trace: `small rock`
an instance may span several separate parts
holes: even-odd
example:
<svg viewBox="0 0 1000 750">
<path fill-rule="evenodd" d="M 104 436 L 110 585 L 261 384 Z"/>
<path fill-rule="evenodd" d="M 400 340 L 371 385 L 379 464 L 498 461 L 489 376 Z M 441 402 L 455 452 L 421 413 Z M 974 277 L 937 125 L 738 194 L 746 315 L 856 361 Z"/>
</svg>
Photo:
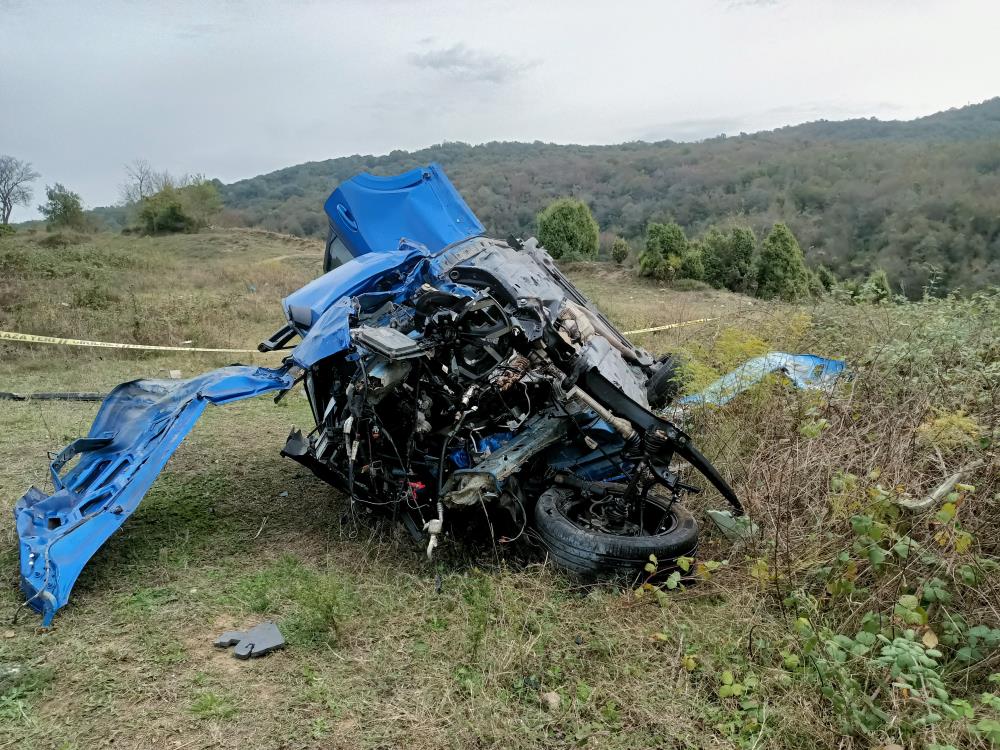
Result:
<svg viewBox="0 0 1000 750">
<path fill-rule="evenodd" d="M 16 632 L 14 630 L 10 629 L 9 630 L 5 630 L 3 633 L 3 637 L 6 638 L 13 638 L 16 636 Z"/>
<path fill-rule="evenodd" d="M 541 694 L 541 701 L 543 706 L 546 710 L 553 711 L 557 710 L 561 703 L 561 697 L 556 691 L 550 691 Z"/>
<path fill-rule="evenodd" d="M 287 497 L 289 493 L 286 491 L 281 491 L 278 496 L 281 497 Z"/>
<path fill-rule="evenodd" d="M 182 372 L 179 370 L 173 369 L 169 371 L 169 379 L 182 379 Z"/>
</svg>

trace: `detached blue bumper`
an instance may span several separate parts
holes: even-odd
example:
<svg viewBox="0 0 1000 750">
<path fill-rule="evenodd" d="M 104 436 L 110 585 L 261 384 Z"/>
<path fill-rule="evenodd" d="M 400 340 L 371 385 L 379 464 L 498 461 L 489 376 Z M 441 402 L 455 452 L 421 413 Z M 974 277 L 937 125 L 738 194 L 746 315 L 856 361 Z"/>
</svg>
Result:
<svg viewBox="0 0 1000 750">
<path fill-rule="evenodd" d="M 138 380 L 117 386 L 104 401 L 87 437 L 78 439 L 62 450 L 50 464 L 54 493 L 48 496 L 34 486 L 15 504 L 14 513 L 20 544 L 20 581 L 27 603 L 43 615 L 43 625 L 50 625 L 56 611 L 67 603 L 72 588 L 87 562 L 134 511 L 180 442 L 191 430 L 208 403 L 222 404 L 292 387 L 294 380 L 286 370 L 231 365 L 187 380 Z M 78 454 L 79 462 L 62 477 L 59 472 Z"/>
</svg>

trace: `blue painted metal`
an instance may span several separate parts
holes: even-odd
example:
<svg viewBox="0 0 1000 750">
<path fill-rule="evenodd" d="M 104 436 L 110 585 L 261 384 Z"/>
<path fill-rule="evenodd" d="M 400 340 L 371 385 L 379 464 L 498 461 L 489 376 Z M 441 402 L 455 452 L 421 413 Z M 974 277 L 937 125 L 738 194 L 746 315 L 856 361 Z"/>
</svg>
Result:
<svg viewBox="0 0 1000 750">
<path fill-rule="evenodd" d="M 181 441 L 188 434 L 208 403 L 223 404 L 277 390 L 288 390 L 294 381 L 287 371 L 233 365 L 186 380 L 139 380 L 119 385 L 105 399 L 87 437 L 74 441 L 55 457 L 50 466 L 54 490 L 51 496 L 34 487 L 15 503 L 14 514 L 20 542 L 20 580 L 27 604 L 42 613 L 44 626 L 50 624 L 56 611 L 66 604 L 74 584 L 87 562 L 136 509 L 139 503 Z M 79 462 L 62 477 L 59 472 L 78 454 Z"/>
<path fill-rule="evenodd" d="M 802 389 L 831 388 L 844 373 L 846 365 L 845 361 L 804 354 L 798 355 L 781 352 L 772 352 L 766 355 L 752 359 L 716 381 L 700 392 L 682 398 L 679 402 L 682 406 L 702 404 L 723 405 L 765 378 L 770 373 L 779 372 L 789 379 L 796 387 Z"/>
<path fill-rule="evenodd" d="M 403 248 L 381 253 L 371 253 L 354 259 L 313 280 L 284 299 L 282 304 L 287 318 L 298 330 L 304 331 L 313 325 L 329 307 L 339 300 L 346 299 L 370 288 L 384 278 L 391 275 L 417 258 L 428 256 L 428 251 L 418 246 L 407 245 Z"/>
<path fill-rule="evenodd" d="M 446 176 L 440 165 L 432 163 L 426 167 L 415 169 L 397 176 L 387 177 L 360 174 L 342 183 L 326 201 L 324 208 L 338 236 L 353 256 L 396 250 L 403 239 L 420 243 L 432 253 L 458 242 L 484 233 L 484 228 Z"/>
<path fill-rule="evenodd" d="M 371 253 L 354 259 L 332 270 L 286 298 L 283 303 L 290 323 L 303 334 L 302 340 L 291 355 L 294 362 L 305 369 L 311 367 L 323 359 L 345 350 L 350 346 L 349 320 L 357 304 L 373 308 L 391 300 L 400 303 L 411 297 L 422 284 L 430 283 L 438 289 L 464 297 L 475 297 L 478 293 L 469 287 L 451 282 L 447 277 L 447 270 L 450 266 L 430 257 L 426 248 L 405 243 L 397 250 L 383 253 Z"/>
</svg>

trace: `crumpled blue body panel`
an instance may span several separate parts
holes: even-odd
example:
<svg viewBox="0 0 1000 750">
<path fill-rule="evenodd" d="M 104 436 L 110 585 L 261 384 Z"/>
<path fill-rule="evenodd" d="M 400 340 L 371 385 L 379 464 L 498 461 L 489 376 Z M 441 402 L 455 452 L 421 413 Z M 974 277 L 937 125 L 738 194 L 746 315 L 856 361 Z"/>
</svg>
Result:
<svg viewBox="0 0 1000 750">
<path fill-rule="evenodd" d="M 332 270 L 286 298 L 284 304 L 290 323 L 303 334 L 301 341 L 291 354 L 293 362 L 303 368 L 310 368 L 321 360 L 345 350 L 350 346 L 350 316 L 354 313 L 356 302 L 374 306 L 390 301 L 401 303 L 410 298 L 424 284 L 428 283 L 440 290 L 466 297 L 475 297 L 478 293 L 469 287 L 451 282 L 447 277 L 450 255 L 463 247 L 463 242 L 433 257 L 425 247 L 404 241 L 396 251 L 368 254 L 352 260 Z M 308 325 L 303 323 L 307 318 L 312 322 Z"/>
<path fill-rule="evenodd" d="M 400 175 L 388 177 L 360 174 L 342 183 L 326 201 L 324 208 L 336 233 L 352 255 L 356 258 L 365 254 L 395 250 L 403 239 L 420 243 L 433 253 L 455 243 L 484 233 L 484 228 L 446 176 L 440 165 L 432 163 L 426 167 L 415 169 Z"/>
<path fill-rule="evenodd" d="M 43 614 L 43 625 L 49 625 L 56 611 L 65 604 L 76 581 L 87 562 L 135 510 L 171 455 L 199 418 L 208 403 L 222 404 L 292 387 L 294 380 L 285 370 L 232 365 L 186 380 L 139 380 L 119 385 L 110 393 L 99 410 L 88 436 L 73 442 L 52 460 L 51 469 L 54 492 L 48 496 L 34 486 L 16 502 L 14 512 L 20 544 L 20 577 L 27 604 Z M 78 454 L 79 462 L 62 477 L 59 471 Z"/>
<path fill-rule="evenodd" d="M 752 359 L 716 381 L 700 392 L 680 399 L 681 406 L 704 404 L 719 406 L 726 404 L 736 396 L 763 380 L 769 373 L 780 372 L 799 389 L 831 388 L 843 374 L 846 366 L 844 361 L 804 354 L 799 355 L 780 352 L 772 352 L 766 355 Z"/>
<path fill-rule="evenodd" d="M 359 257 L 332 270 L 310 282 L 284 299 L 282 303 L 288 320 L 300 330 L 305 330 L 314 325 L 328 308 L 337 302 L 351 297 L 369 288 L 379 280 L 405 266 L 413 259 L 427 256 L 429 251 L 418 246 L 407 245 L 388 252 L 372 253 Z"/>
</svg>

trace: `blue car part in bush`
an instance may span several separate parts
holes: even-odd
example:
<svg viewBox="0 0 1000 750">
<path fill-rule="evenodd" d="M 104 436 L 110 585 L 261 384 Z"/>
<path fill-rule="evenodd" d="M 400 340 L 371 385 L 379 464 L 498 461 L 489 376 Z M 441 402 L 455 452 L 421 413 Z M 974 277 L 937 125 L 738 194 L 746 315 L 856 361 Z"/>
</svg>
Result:
<svg viewBox="0 0 1000 750">
<path fill-rule="evenodd" d="M 845 361 L 804 354 L 792 354 L 781 352 L 772 352 L 766 355 L 752 359 L 719 379 L 698 393 L 687 396 L 679 400 L 680 406 L 705 405 L 722 406 L 772 373 L 780 372 L 798 389 L 830 389 L 845 372 L 846 365 Z"/>
<path fill-rule="evenodd" d="M 287 370 L 232 365 L 186 380 L 137 380 L 117 386 L 105 399 L 87 437 L 74 441 L 55 456 L 50 468 L 54 491 L 50 496 L 33 486 L 15 504 L 14 513 L 20 544 L 20 584 L 28 605 L 43 614 L 43 625 L 49 626 L 57 610 L 67 603 L 72 589 L 87 562 L 135 510 L 173 452 L 193 427 L 208 404 L 222 404 L 292 387 L 294 380 Z M 80 460 L 63 476 L 60 472 L 78 455 Z"/>
</svg>

